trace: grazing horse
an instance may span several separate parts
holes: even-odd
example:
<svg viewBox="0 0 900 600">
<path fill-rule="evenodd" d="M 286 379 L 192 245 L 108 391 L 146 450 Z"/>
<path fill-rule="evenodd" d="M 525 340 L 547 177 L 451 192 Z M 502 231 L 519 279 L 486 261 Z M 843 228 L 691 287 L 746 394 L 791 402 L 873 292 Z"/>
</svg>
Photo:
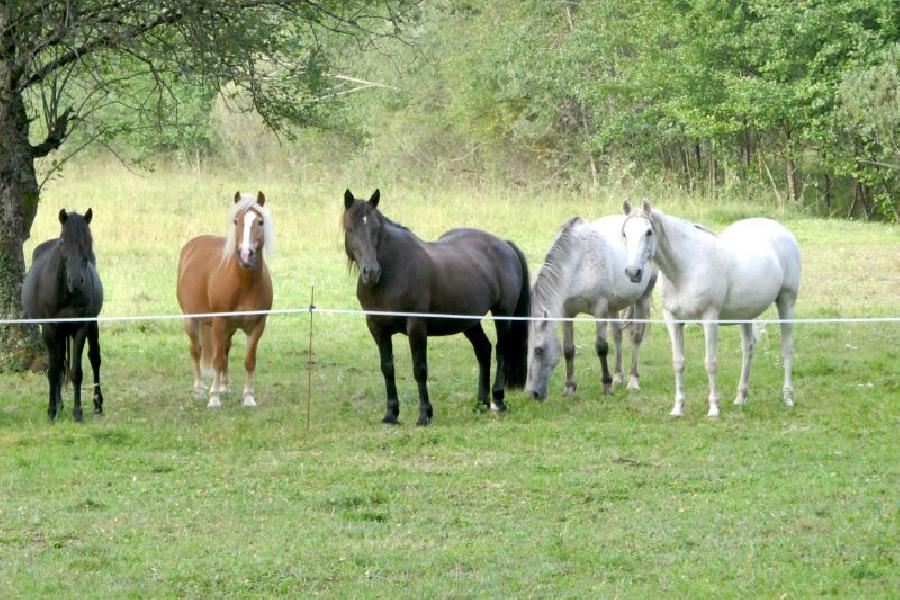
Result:
<svg viewBox="0 0 900 600">
<path fill-rule="evenodd" d="M 741 326 L 743 361 L 735 405 L 743 405 L 749 396 L 748 382 L 755 340 L 751 321 L 775 302 L 780 319 L 793 320 L 801 273 L 801 254 L 795 238 L 785 227 L 770 219 L 754 218 L 735 222 L 718 236 L 709 230 L 653 209 L 645 200 L 641 209 L 634 209 L 626 202 L 623 208 L 627 216 L 622 229 L 628 254 L 627 275 L 635 281 L 653 260 L 660 270 L 661 301 L 671 342 L 676 389 L 672 416 L 682 416 L 685 401 L 683 335 L 684 323 L 676 320 L 703 319 L 706 345 L 706 368 L 709 385 L 709 417 L 719 416 L 719 395 L 716 382 L 717 368 L 716 354 L 719 319 L 746 320 Z M 780 323 L 784 368 L 784 403 L 793 406 L 792 364 L 793 356 L 792 321 Z"/>
<path fill-rule="evenodd" d="M 272 307 L 273 293 L 272 280 L 263 256 L 274 251 L 274 232 L 272 218 L 266 206 L 264 194 L 260 191 L 256 197 L 236 191 L 230 215 L 229 231 L 226 237 L 206 235 L 193 238 L 182 249 L 178 268 L 177 299 L 182 310 L 186 315 L 222 312 L 268 310 Z M 254 383 L 257 344 L 265 329 L 266 315 L 245 316 L 185 318 L 184 327 L 189 337 L 194 376 L 193 392 L 201 397 L 206 391 L 201 380 L 201 371 L 206 372 L 212 367 L 213 377 L 209 392 L 208 408 L 221 407 L 220 395 L 229 394 L 228 361 L 232 335 L 240 328 L 247 334 L 246 377 L 242 405 L 256 406 Z"/>
<path fill-rule="evenodd" d="M 434 242 L 424 242 L 409 230 L 385 217 L 378 209 L 380 191 L 376 189 L 368 201 L 357 200 L 348 189 L 344 195 L 343 227 L 345 234 L 345 250 L 349 261 L 359 269 L 356 293 L 363 309 L 419 313 L 416 317 L 367 315 L 367 326 L 378 347 L 387 395 L 387 411 L 382 423 L 398 424 L 399 403 L 394 374 L 392 336 L 396 333 L 408 335 L 419 397 L 419 425 L 427 425 L 434 415 L 427 388 L 427 337 L 463 333 L 472 344 L 479 366 L 478 402 L 487 407 L 490 372 L 491 346 L 478 318 L 463 319 L 422 317 L 422 313 L 480 316 L 490 311 L 493 316 L 528 316 L 530 294 L 529 279 L 525 258 L 516 246 L 481 230 L 465 228 L 449 230 Z M 528 325 L 525 320 L 496 320 L 497 341 L 496 374 L 490 406 L 493 411 L 505 411 L 505 387 L 520 387 L 524 384 Z"/>
<path fill-rule="evenodd" d="M 21 292 L 24 316 L 31 319 L 94 318 L 100 313 L 103 302 L 103 288 L 96 266 L 90 225 L 93 211 L 89 208 L 83 216 L 74 212 L 68 213 L 63 209 L 58 213 L 63 232 L 60 237 L 43 242 L 33 251 L 31 268 L 24 278 Z M 101 359 L 98 323 L 94 320 L 81 322 L 48 322 L 41 325 L 42 337 L 48 349 L 49 357 L 48 379 L 49 383 L 48 417 L 52 422 L 62 407 L 61 388 L 72 360 L 71 377 L 74 389 L 73 418 L 78 422 L 82 422 L 81 385 L 83 380 L 82 355 L 86 340 L 88 344 L 88 356 L 93 370 L 94 386 L 93 401 L 95 414 L 103 414 L 103 397 L 100 384 Z M 70 351 L 69 345 L 70 339 L 74 344 Z"/>
<path fill-rule="evenodd" d="M 626 309 L 634 318 L 645 319 L 649 316 L 650 300 L 657 274 L 652 267 L 635 282 L 623 274 L 626 264 L 625 247 L 621 240 L 622 216 L 608 216 L 592 222 L 576 217 L 564 224 L 553 243 L 537 276 L 532 293 L 531 330 L 529 334 L 528 376 L 525 388 L 527 394 L 534 399 L 543 399 L 547 392 L 547 384 L 560 358 L 560 346 L 556 333 L 555 317 L 571 318 L 581 313 L 587 313 L 599 319 L 606 319 Z M 622 362 L 622 325 L 611 323 L 616 349 L 614 377 L 610 377 L 608 364 L 607 321 L 597 322 L 595 347 L 600 360 L 604 393 L 611 393 L 612 385 L 623 381 Z M 577 385 L 574 373 L 573 321 L 564 321 L 562 354 L 566 361 L 565 392 L 570 395 L 575 393 Z M 645 329 L 645 323 L 632 323 L 632 361 L 628 389 L 639 390 L 639 352 Z"/>
</svg>

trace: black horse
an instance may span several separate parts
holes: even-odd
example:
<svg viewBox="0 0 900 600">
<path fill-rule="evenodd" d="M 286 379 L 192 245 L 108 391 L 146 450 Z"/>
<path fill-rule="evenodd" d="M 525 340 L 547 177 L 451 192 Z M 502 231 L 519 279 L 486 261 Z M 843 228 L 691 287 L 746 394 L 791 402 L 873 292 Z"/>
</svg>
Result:
<svg viewBox="0 0 900 600">
<path fill-rule="evenodd" d="M 63 208 L 58 215 L 63 230 L 60 237 L 40 244 L 33 252 L 31 269 L 24 278 L 22 289 L 22 300 L 25 317 L 35 319 L 85 318 L 97 317 L 102 307 L 103 293 L 101 281 L 95 267 L 92 237 L 89 226 L 93 212 L 89 208 L 83 216 L 73 212 L 67 214 Z M 86 340 L 89 346 L 88 355 L 93 370 L 94 384 L 94 414 L 103 414 L 103 398 L 100 386 L 100 371 L 101 359 L 97 321 L 47 323 L 41 324 L 42 336 L 49 353 L 49 400 L 48 415 L 51 422 L 62 408 L 61 389 L 72 359 L 71 379 L 74 389 L 73 417 L 77 421 L 82 421 L 81 384 L 83 379 L 82 354 Z M 73 349 L 69 348 L 69 341 L 73 341 Z"/>
<path fill-rule="evenodd" d="M 490 311 L 494 316 L 528 316 L 530 308 L 530 284 L 525 258 L 514 244 L 477 229 L 452 229 L 434 242 L 424 242 L 406 228 L 391 221 L 377 209 L 381 192 L 376 189 L 368 201 L 357 200 L 348 189 L 344 195 L 343 227 L 345 232 L 345 248 L 349 261 L 359 269 L 357 296 L 363 308 L 369 310 L 480 316 Z M 434 413 L 427 392 L 427 337 L 463 333 L 472 344 L 479 366 L 478 401 L 487 407 L 490 372 L 491 344 L 478 319 L 435 318 L 367 315 L 367 325 L 378 347 L 387 394 L 387 413 L 382 421 L 391 424 L 398 423 L 399 405 L 393 366 L 392 335 L 399 333 L 408 335 L 419 396 L 419 425 L 428 425 Z M 505 387 L 523 387 L 525 382 L 528 326 L 525 320 L 497 320 L 497 366 L 490 407 L 496 411 L 505 411 Z"/>
</svg>

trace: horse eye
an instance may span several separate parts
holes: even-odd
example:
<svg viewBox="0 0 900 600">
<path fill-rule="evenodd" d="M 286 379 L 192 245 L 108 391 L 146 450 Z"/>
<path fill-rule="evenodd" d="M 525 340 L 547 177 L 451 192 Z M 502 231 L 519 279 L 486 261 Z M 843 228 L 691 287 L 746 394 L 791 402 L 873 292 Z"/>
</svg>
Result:
<svg viewBox="0 0 900 600">
<path fill-rule="evenodd" d="M 238 223 L 237 219 L 235 217 L 234 221 L 234 225 L 237 225 Z"/>
<path fill-rule="evenodd" d="M 257 223 L 259 227 L 260 226 L 263 226 L 264 222 L 261 218 Z"/>
<path fill-rule="evenodd" d="M 544 352 L 544 348 L 541 346 L 536 346 L 534 349 L 534 354 L 538 356 L 542 356 Z"/>
<path fill-rule="evenodd" d="M 646 232 L 646 236 L 649 237 L 652 235 L 652 230 L 648 229 Z"/>
</svg>

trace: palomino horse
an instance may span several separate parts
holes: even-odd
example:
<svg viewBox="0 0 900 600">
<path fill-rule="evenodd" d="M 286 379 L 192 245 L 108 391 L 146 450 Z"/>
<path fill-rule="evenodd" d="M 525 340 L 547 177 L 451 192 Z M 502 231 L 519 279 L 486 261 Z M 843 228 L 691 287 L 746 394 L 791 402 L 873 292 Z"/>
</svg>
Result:
<svg viewBox="0 0 900 600">
<path fill-rule="evenodd" d="M 685 401 L 684 380 L 683 323 L 676 320 L 703 319 L 706 344 L 706 368 L 709 385 L 709 417 L 719 415 L 719 395 L 716 382 L 717 368 L 716 354 L 719 319 L 746 320 L 741 326 L 743 361 L 735 405 L 743 405 L 747 400 L 749 375 L 755 340 L 751 320 L 759 316 L 774 300 L 781 320 L 781 332 L 784 368 L 784 403 L 793 406 L 792 364 L 793 356 L 792 322 L 801 274 L 800 250 L 794 236 L 784 227 L 773 220 L 758 218 L 736 221 L 718 236 L 707 229 L 652 209 L 650 202 L 644 201 L 642 208 L 633 210 L 627 202 L 623 206 L 627 216 L 622 230 L 628 253 L 627 275 L 634 280 L 639 279 L 651 260 L 660 268 L 661 301 L 671 341 L 676 388 L 672 416 L 682 416 Z"/>
<path fill-rule="evenodd" d="M 427 425 L 434 415 L 427 388 L 427 337 L 463 333 L 472 344 L 479 366 L 478 401 L 487 407 L 490 372 L 491 345 L 477 317 L 468 319 L 422 317 L 422 313 L 480 316 L 490 311 L 494 316 L 527 316 L 530 296 L 528 271 L 524 257 L 515 245 L 478 229 L 452 229 L 433 242 L 424 242 L 409 230 L 385 217 L 377 208 L 381 192 L 376 189 L 368 201 L 357 200 L 348 189 L 344 195 L 343 227 L 345 232 L 345 249 L 350 264 L 358 266 L 357 296 L 364 310 L 415 312 L 415 317 L 367 315 L 367 326 L 379 349 L 387 396 L 387 412 L 382 422 L 396 425 L 399 414 L 399 402 L 394 374 L 392 336 L 396 333 L 406 334 L 409 339 L 419 397 L 419 425 Z M 520 387 L 524 384 L 528 325 L 525 320 L 497 320 L 496 376 L 492 391 L 491 410 L 505 411 L 505 387 Z"/>
<path fill-rule="evenodd" d="M 31 268 L 24 279 L 21 292 L 24 316 L 32 319 L 93 318 L 99 314 L 103 303 L 103 287 L 95 266 L 92 235 L 89 227 L 93 211 L 89 208 L 83 216 L 60 209 L 59 220 L 62 226 L 61 237 L 43 242 L 33 251 Z M 51 422 L 62 408 L 61 388 L 66 376 L 69 361 L 73 360 L 71 376 L 74 389 L 73 418 L 82 422 L 81 385 L 83 380 L 82 355 L 86 340 L 88 344 L 88 356 L 93 370 L 94 386 L 93 401 L 95 414 L 103 414 L 103 398 L 100 385 L 101 356 L 97 321 L 79 322 L 45 323 L 41 326 L 42 336 L 49 353 L 49 397 L 48 416 Z M 73 341 L 72 357 L 69 354 L 69 340 Z"/>
<path fill-rule="evenodd" d="M 607 319 L 625 308 L 636 320 L 649 317 L 650 299 L 657 275 L 655 268 L 648 269 L 636 283 L 625 275 L 626 258 L 624 245 L 621 240 L 622 216 L 608 216 L 592 222 L 576 217 L 564 224 L 553 243 L 537 276 L 532 293 L 532 320 L 529 338 L 528 375 L 525 389 L 530 398 L 543 399 L 547 392 L 547 384 L 562 353 L 566 361 L 565 393 L 575 394 L 577 385 L 574 373 L 574 357 L 573 324 L 571 320 L 562 322 L 563 345 L 561 350 L 556 333 L 555 317 L 571 318 L 583 312 L 600 319 Z M 611 323 L 616 349 L 614 377 L 610 377 L 608 364 L 607 321 L 597 322 L 595 348 L 600 360 L 604 393 L 611 393 L 613 383 L 623 383 L 622 360 L 622 325 Z M 632 323 L 632 358 L 628 389 L 639 390 L 639 352 L 645 329 L 645 323 Z"/>
<path fill-rule="evenodd" d="M 271 216 L 265 206 L 265 195 L 260 191 L 256 197 L 236 192 L 230 216 L 229 232 L 226 237 L 204 235 L 192 239 L 182 248 L 178 271 L 177 298 L 183 312 L 187 315 L 222 312 L 268 310 L 272 307 L 273 293 L 272 281 L 264 259 L 265 254 L 271 255 L 274 248 L 274 230 Z M 199 396 L 205 392 L 201 379 L 201 366 L 205 372 L 212 366 L 213 378 L 209 393 L 208 408 L 221 407 L 220 395 L 229 393 L 228 360 L 232 336 L 238 328 L 247 334 L 246 383 L 243 392 L 243 406 L 255 406 L 254 378 L 257 344 L 265 329 L 266 315 L 186 318 L 183 326 L 190 339 L 194 373 L 194 393 Z"/>
</svg>

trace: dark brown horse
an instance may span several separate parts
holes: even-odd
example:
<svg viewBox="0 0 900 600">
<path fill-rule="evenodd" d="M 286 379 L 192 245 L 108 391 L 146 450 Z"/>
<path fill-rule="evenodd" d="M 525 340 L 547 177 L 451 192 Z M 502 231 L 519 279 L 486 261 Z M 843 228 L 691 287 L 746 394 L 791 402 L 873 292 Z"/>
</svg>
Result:
<svg viewBox="0 0 900 600">
<path fill-rule="evenodd" d="M 99 315 L 103 302 L 103 288 L 95 266 L 92 235 L 89 226 L 92 219 L 92 210 L 88 209 L 84 216 L 62 210 L 58 213 L 62 228 L 61 237 L 43 242 L 33 251 L 31 268 L 24 279 L 21 292 L 24 316 L 32 319 L 91 318 Z M 94 414 L 103 414 L 103 398 L 100 386 L 100 371 L 101 359 L 97 321 L 46 323 L 41 325 L 42 336 L 49 352 L 49 366 L 48 370 L 49 394 L 48 416 L 51 422 L 62 408 L 61 388 L 72 360 L 71 377 L 74 389 L 73 418 L 82 422 L 81 385 L 83 380 L 82 355 L 86 341 L 94 379 Z M 69 341 L 74 344 L 70 356 Z"/>
<path fill-rule="evenodd" d="M 273 297 L 272 279 L 264 261 L 264 254 L 270 254 L 274 248 L 274 233 L 272 219 L 265 206 L 265 195 L 260 191 L 256 197 L 238 192 L 234 196 L 228 237 L 206 236 L 195 237 L 183 247 L 178 268 L 177 297 L 182 310 L 186 314 L 264 310 L 271 309 Z M 257 344 L 265 329 L 266 315 L 224 317 L 185 318 L 184 327 L 190 341 L 194 373 L 194 393 L 199 396 L 206 392 L 201 380 L 201 372 L 213 368 L 213 379 L 209 392 L 209 408 L 221 407 L 220 395 L 229 393 L 228 360 L 232 336 L 237 329 L 242 329 L 248 337 L 245 362 L 246 380 L 242 402 L 244 406 L 257 406 L 253 386 Z"/>
<path fill-rule="evenodd" d="M 369 310 L 480 316 L 490 311 L 493 316 L 528 316 L 530 296 L 529 276 L 524 256 L 514 244 L 477 229 L 452 229 L 434 242 L 424 242 L 406 228 L 391 221 L 378 210 L 380 192 L 376 189 L 368 201 L 357 200 L 348 189 L 344 196 L 343 226 L 345 233 L 345 248 L 349 261 L 358 267 L 357 296 L 363 308 Z M 392 424 L 398 423 L 399 403 L 393 367 L 392 336 L 396 333 L 406 334 L 409 339 L 419 397 L 419 425 L 427 425 L 434 415 L 427 388 L 427 337 L 463 333 L 472 344 L 479 366 L 478 401 L 487 407 L 490 375 L 491 345 L 478 319 L 470 319 L 367 315 L 367 325 L 379 349 L 387 396 L 387 412 L 382 422 Z M 505 387 L 523 387 L 526 373 L 527 320 L 496 320 L 497 356 L 496 376 L 492 391 L 491 410 L 505 411 Z"/>
</svg>

